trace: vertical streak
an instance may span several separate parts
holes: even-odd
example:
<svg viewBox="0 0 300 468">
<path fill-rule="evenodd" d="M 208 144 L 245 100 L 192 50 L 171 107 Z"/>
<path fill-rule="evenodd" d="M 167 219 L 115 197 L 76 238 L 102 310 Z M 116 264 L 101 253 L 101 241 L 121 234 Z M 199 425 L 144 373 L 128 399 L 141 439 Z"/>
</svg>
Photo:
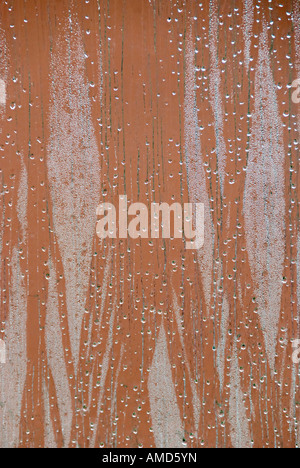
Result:
<svg viewBox="0 0 300 468">
<path fill-rule="evenodd" d="M 278 332 L 278 326 L 281 304 L 281 297 L 284 255 L 284 242 L 285 212 L 284 189 L 285 184 L 284 167 L 285 155 L 283 145 L 282 125 L 278 109 L 277 99 L 268 50 L 268 38 L 265 26 L 260 38 L 259 61 L 255 81 L 255 105 L 250 143 L 250 148 L 244 195 L 244 204 L 246 235 L 246 240 L 251 270 L 256 287 L 258 310 L 260 315 L 271 368 L 274 370 L 276 341 Z"/>
</svg>

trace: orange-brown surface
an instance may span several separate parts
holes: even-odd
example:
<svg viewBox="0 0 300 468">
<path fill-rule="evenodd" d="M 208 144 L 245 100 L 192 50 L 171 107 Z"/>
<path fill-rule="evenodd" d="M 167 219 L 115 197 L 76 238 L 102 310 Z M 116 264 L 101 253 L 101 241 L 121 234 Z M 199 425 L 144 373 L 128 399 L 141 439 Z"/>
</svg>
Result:
<svg viewBox="0 0 300 468">
<path fill-rule="evenodd" d="M 300 283 L 299 194 L 299 151 L 300 103 L 295 102 L 292 82 L 300 76 L 300 4 L 298 0 L 173 0 L 2 0 L 0 7 L 0 167 L 1 337 L 6 347 L 6 364 L 0 364 L 1 447 L 294 447 L 300 444 L 299 413 L 299 367 L 292 359 L 292 340 L 299 339 Z M 96 234 L 96 208 L 103 200 L 118 205 L 119 195 L 127 194 L 128 203 L 193 202 L 205 204 L 205 242 L 199 251 L 187 250 L 183 239 L 99 239 Z"/>
</svg>

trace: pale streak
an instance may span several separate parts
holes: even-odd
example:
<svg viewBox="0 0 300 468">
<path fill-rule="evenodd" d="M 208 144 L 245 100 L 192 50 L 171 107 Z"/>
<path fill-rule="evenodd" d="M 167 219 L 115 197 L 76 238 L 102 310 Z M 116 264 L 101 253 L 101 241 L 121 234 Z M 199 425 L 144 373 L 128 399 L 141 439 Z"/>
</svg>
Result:
<svg viewBox="0 0 300 468">
<path fill-rule="evenodd" d="M 289 426 L 290 428 L 290 432 L 294 431 L 295 435 L 295 439 L 298 449 L 300 446 L 300 430 L 299 426 L 300 422 L 297 418 L 297 413 L 296 406 L 298 390 L 299 386 L 298 381 L 299 383 L 299 366 L 294 364 L 292 368 L 291 382 L 290 397 L 290 422 Z"/>
<path fill-rule="evenodd" d="M 246 411 L 243 399 L 243 393 L 241 389 L 241 380 L 238 362 L 236 344 L 233 350 L 233 355 L 231 363 L 230 378 L 229 414 L 230 434 L 231 441 L 234 448 L 251 448 L 251 442 L 249 422 L 247 418 Z"/>
<path fill-rule="evenodd" d="M 300 7 L 299 3 L 296 1 L 294 2 L 293 3 L 293 13 L 292 20 L 293 18 L 294 36 L 295 46 L 296 64 L 295 62 L 297 75 L 295 78 L 300 78 Z"/>
<path fill-rule="evenodd" d="M 22 278 L 18 250 L 16 246 L 12 251 L 11 264 L 11 280 L 9 308 L 9 317 L 6 326 L 6 332 L 4 340 L 5 346 L 5 364 L 0 365 L 0 383 L 1 387 L 0 400 L 0 413 L 3 419 L 2 427 L 1 442 L 1 447 L 17 447 L 19 440 L 19 425 L 22 399 L 26 376 L 26 333 L 24 336 L 24 325 L 26 321 L 27 300 L 24 280 Z M 26 167 L 22 161 L 21 175 L 18 193 L 16 210 L 24 240 L 27 234 L 27 198 L 28 188 Z"/>
<path fill-rule="evenodd" d="M 1 339 L 0 342 L 0 364 L 5 364 L 6 362 L 6 348 L 5 341 Z"/>
<path fill-rule="evenodd" d="M 294 31 L 293 38 L 294 36 L 295 56 L 295 64 L 296 76 L 294 76 L 294 79 L 300 79 L 300 7 L 299 3 L 295 1 L 293 4 L 293 23 Z M 300 105 L 299 103 L 295 105 L 295 110 L 297 113 L 297 118 L 298 138 L 299 142 L 300 126 Z M 296 92 L 296 88 L 292 88 L 292 94 Z M 299 95 L 299 93 L 296 94 Z"/>
<path fill-rule="evenodd" d="M 226 295 L 223 299 L 221 320 L 220 329 L 220 333 L 218 342 L 217 353 L 217 359 L 216 359 L 218 374 L 219 374 L 220 386 L 221 390 L 223 390 L 224 382 L 225 361 L 226 339 L 228 333 L 229 315 L 229 305 Z"/>
<path fill-rule="evenodd" d="M 54 229 L 57 235 L 65 273 L 66 294 L 71 346 L 76 368 L 78 363 L 81 325 L 85 309 L 85 304 L 89 282 L 89 269 L 92 257 L 92 246 L 96 223 L 96 208 L 99 202 L 100 180 L 99 158 L 96 139 L 92 123 L 91 111 L 89 99 L 88 84 L 85 78 L 85 61 L 81 33 L 78 25 L 76 21 L 70 21 L 69 30 L 59 38 L 53 53 L 51 64 L 53 77 L 51 91 L 50 120 L 51 137 L 48 147 L 48 170 L 53 206 Z"/>
<path fill-rule="evenodd" d="M 62 424 L 62 428 L 64 441 L 64 446 L 68 447 L 71 433 L 72 415 L 72 405 L 67 372 L 63 349 L 63 342 L 61 326 L 61 320 L 59 314 L 59 305 L 57 287 L 57 276 L 50 258 L 50 276 L 48 290 L 48 295 L 46 312 L 45 335 L 47 357 L 50 369 L 51 369 L 57 397 L 58 407 Z"/>
<path fill-rule="evenodd" d="M 0 79 L 0 103 L 1 105 L 5 105 L 6 103 L 6 84 L 4 80 L 2 79 Z"/>
<path fill-rule="evenodd" d="M 113 396 L 111 404 L 111 415 L 116 414 L 117 410 L 117 402 L 118 404 L 117 397 L 117 392 L 119 385 L 119 377 L 121 369 L 124 352 L 125 346 L 126 345 L 122 344 L 121 347 L 118 365 L 116 372 L 114 386 Z"/>
<path fill-rule="evenodd" d="M 284 150 L 282 125 L 279 114 L 276 92 L 272 74 L 268 46 L 267 31 L 265 26 L 260 38 L 258 61 L 255 80 L 255 100 L 250 141 L 250 148 L 244 195 L 244 206 L 246 242 L 252 276 L 254 280 L 256 298 L 264 335 L 270 366 L 274 370 L 275 360 L 275 353 L 281 302 L 285 240 L 284 242 L 285 214 L 284 183 L 285 182 L 284 169 L 285 154 Z"/>
<path fill-rule="evenodd" d="M 216 151 L 218 166 L 218 170 L 220 178 L 221 191 L 223 192 L 225 175 L 226 163 L 227 156 L 226 153 L 226 146 L 224 138 L 224 119 L 223 96 L 221 92 L 221 73 L 218 54 L 218 18 L 217 7 L 218 3 L 217 0 L 210 0 L 210 16 L 209 39 L 210 61 L 209 88 L 210 96 L 210 100 L 214 116 L 216 144 Z"/>
<path fill-rule="evenodd" d="M 112 249 L 108 246 L 108 252 L 106 255 L 106 262 L 104 271 L 103 276 L 103 282 L 101 288 L 101 300 L 99 312 L 99 326 L 101 326 L 106 304 L 107 304 L 107 293 L 109 282 L 111 278 L 112 264 Z M 91 340 L 94 322 L 93 314 L 91 314 L 90 318 L 88 335 L 87 342 L 89 346 L 90 350 L 92 346 L 92 342 Z M 89 401 L 91 401 L 92 394 L 93 390 L 93 373 L 90 373 L 89 392 Z M 110 333 L 112 333 L 112 328 L 110 328 Z M 117 307 L 115 303 L 114 308 Z M 100 335 L 98 339 L 101 339 Z M 104 375 L 104 372 L 101 373 Z M 103 384 L 104 386 L 105 380 Z M 110 344 L 110 337 L 109 342 Z"/>
<path fill-rule="evenodd" d="M 253 0 L 244 0 L 244 6 L 243 27 L 243 31 L 245 47 L 244 46 L 245 65 L 247 69 L 248 70 L 249 70 L 250 62 L 250 56 L 251 44 L 252 32 L 254 20 L 254 11 Z"/>
<path fill-rule="evenodd" d="M 28 226 L 27 217 L 28 191 L 28 176 L 26 166 L 22 160 L 21 166 L 20 183 L 19 182 L 18 196 L 17 215 L 20 223 L 21 229 L 23 235 L 23 239 L 26 235 Z"/>
<path fill-rule="evenodd" d="M 299 393 L 300 369 L 299 365 L 293 365 L 292 374 L 291 402 L 291 419 L 293 422 L 298 448 L 300 447 L 300 421 L 296 419 L 297 414 L 296 410 L 296 406 L 297 396 Z M 300 233 L 298 233 L 297 246 L 297 309 L 298 327 L 297 329 L 298 333 L 296 337 L 293 337 L 295 340 L 300 338 L 299 332 L 300 334 Z"/>
<path fill-rule="evenodd" d="M 201 274 L 206 304 L 209 307 L 211 296 L 213 261 L 213 228 L 208 195 L 206 185 L 206 179 L 201 152 L 201 146 L 200 135 L 197 112 L 196 89 L 195 70 L 195 49 L 191 33 L 190 33 L 186 43 L 186 54 L 185 97 L 184 104 L 185 122 L 184 127 L 186 160 L 189 192 L 190 199 L 192 203 L 203 203 L 205 212 L 204 219 L 204 246 L 198 252 L 198 260 L 201 267 Z"/>
<path fill-rule="evenodd" d="M 14 247 L 12 252 L 11 261 L 11 278 L 9 296 L 9 315 L 6 324 L 6 333 L 5 337 L 6 351 L 6 364 L 0 364 L 0 421 L 2 419 L 0 439 L 0 444 L 2 448 L 14 448 L 18 446 L 19 440 L 19 427 L 21 415 L 21 409 L 22 399 L 26 376 L 27 364 L 26 341 L 26 333 L 24 333 L 24 326 L 27 320 L 27 302 L 25 282 L 22 278 L 17 247 Z"/>
<path fill-rule="evenodd" d="M 200 399 L 199 399 L 197 387 L 196 380 L 193 376 L 191 371 L 189 362 L 187 358 L 184 341 L 184 338 L 182 329 L 182 325 L 180 317 L 180 311 L 177 300 L 176 295 L 173 289 L 173 307 L 177 326 L 181 345 L 185 361 L 185 365 L 186 365 L 192 391 L 193 405 L 193 412 L 195 424 L 196 432 L 195 436 L 197 437 L 197 433 L 199 426 L 199 422 L 201 407 Z"/>
<path fill-rule="evenodd" d="M 45 381 L 43 381 L 43 388 L 44 404 L 45 420 L 44 426 L 45 430 L 44 441 L 44 448 L 57 448 L 57 444 L 56 443 L 55 438 L 52 421 L 51 420 L 50 405 L 48 388 L 47 387 Z"/>
<path fill-rule="evenodd" d="M 299 449 L 300 445 L 300 422 L 296 420 L 297 413 L 296 412 L 296 408 L 297 392 L 299 392 L 299 366 L 294 365 L 292 371 L 291 405 L 291 426 L 295 429 L 296 442 Z M 295 50 L 295 66 L 296 74 L 295 79 L 300 79 L 300 7 L 299 2 L 295 1 L 293 4 L 293 17 L 292 15 L 293 22 L 294 34 L 293 34 Z M 297 244 L 297 302 L 298 332 L 297 336 L 291 337 L 294 339 L 299 339 L 300 327 L 300 235 L 298 232 Z M 300 105 L 299 103 L 294 107 L 297 114 L 297 124 L 298 136 L 300 133 Z M 295 93 L 295 88 L 292 88 L 292 93 Z M 298 221 L 298 230 L 299 232 L 299 219 Z"/>
<path fill-rule="evenodd" d="M 91 439 L 91 446 L 95 447 L 97 433 L 98 429 L 100 413 L 104 393 L 105 389 L 105 384 L 108 371 L 111 360 L 111 353 L 113 345 L 113 334 L 115 317 L 116 313 L 117 301 L 115 300 L 110 320 L 109 327 L 109 333 L 105 351 L 103 358 L 101 370 L 101 374 L 99 386 L 100 390 L 99 397 L 97 403 L 97 417 L 95 427 Z"/>
<path fill-rule="evenodd" d="M 148 380 L 148 387 L 151 411 L 152 425 L 156 448 L 182 448 L 183 444 L 184 433 L 181 419 L 176 397 L 175 389 L 172 378 L 172 371 L 168 352 L 168 348 L 164 326 L 165 325 L 161 325 Z"/>
</svg>

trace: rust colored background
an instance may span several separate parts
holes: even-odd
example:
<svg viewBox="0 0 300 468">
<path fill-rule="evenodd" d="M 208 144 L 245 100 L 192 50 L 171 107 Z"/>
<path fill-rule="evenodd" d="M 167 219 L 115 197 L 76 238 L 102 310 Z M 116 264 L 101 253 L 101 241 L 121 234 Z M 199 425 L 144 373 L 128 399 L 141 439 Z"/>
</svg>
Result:
<svg viewBox="0 0 300 468">
<path fill-rule="evenodd" d="M 0 11 L 0 156 L 1 338 L 6 344 L 6 363 L 0 365 L 0 389 L 1 447 L 299 447 L 299 366 L 292 361 L 292 340 L 299 338 L 300 270 L 299 203 L 299 151 L 300 105 L 293 101 L 292 81 L 300 77 L 300 4 L 298 0 L 81 0 L 1 0 Z M 205 243 L 201 251 L 189 251 L 181 239 L 99 240 L 96 235 L 96 207 L 104 201 L 117 204 L 122 193 L 132 202 L 201 202 L 205 204 Z"/>
</svg>

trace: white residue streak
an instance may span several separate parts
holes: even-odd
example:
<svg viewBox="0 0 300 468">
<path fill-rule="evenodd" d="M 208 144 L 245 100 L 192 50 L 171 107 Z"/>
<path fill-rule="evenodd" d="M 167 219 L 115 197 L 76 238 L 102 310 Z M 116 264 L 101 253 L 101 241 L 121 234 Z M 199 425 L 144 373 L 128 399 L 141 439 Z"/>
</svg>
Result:
<svg viewBox="0 0 300 468">
<path fill-rule="evenodd" d="M 47 448 L 57 448 L 53 427 L 52 420 L 51 422 L 50 404 L 49 395 L 45 380 L 43 382 L 44 408 L 45 408 L 44 414 L 45 412 L 45 438 L 44 447 Z"/>
<path fill-rule="evenodd" d="M 209 80 L 210 78 L 210 97 L 211 105 L 213 110 L 215 127 L 216 146 L 216 150 L 218 166 L 218 170 L 220 177 L 221 190 L 223 191 L 226 165 L 226 147 L 224 137 L 224 120 L 223 97 L 221 94 L 221 70 L 219 65 L 218 48 L 218 25 L 217 0 L 210 0 L 210 24 L 209 43 L 210 57 L 211 63 Z"/>
<path fill-rule="evenodd" d="M 295 45 L 296 65 L 295 63 L 296 67 L 297 76 L 294 77 L 296 78 L 300 78 L 300 7 L 299 2 L 295 1 L 293 5 L 293 17 L 294 37 Z"/>
<path fill-rule="evenodd" d="M 172 371 L 168 353 L 168 348 L 164 326 L 162 325 L 159 333 L 149 377 L 148 386 L 151 411 L 152 425 L 155 441 L 156 448 L 182 448 L 184 433 L 180 416 L 180 412 L 178 407 L 175 390 L 172 378 Z"/>
<path fill-rule="evenodd" d="M 69 443 L 71 430 L 72 416 L 72 408 L 67 371 L 64 357 L 61 324 L 59 313 L 58 294 L 56 285 L 57 283 L 57 275 L 50 262 L 50 276 L 48 292 L 47 309 L 45 332 L 46 346 L 48 362 L 52 373 L 56 391 L 59 411 L 62 423 L 62 427 L 65 447 L 67 447 Z"/>
<path fill-rule="evenodd" d="M 0 435 L 0 444 L 2 448 L 14 448 L 18 446 L 19 440 L 19 426 L 21 415 L 21 408 L 24 385 L 25 385 L 27 361 L 26 346 L 26 333 L 24 333 L 24 326 L 27 320 L 27 305 L 26 290 L 24 282 L 22 279 L 17 246 L 12 250 L 11 267 L 11 282 L 9 294 L 9 316 L 6 325 L 6 335 L 5 339 L 6 353 L 6 363 L 0 366 L 0 417 L 2 428 Z"/>
<path fill-rule="evenodd" d="M 196 432 L 198 431 L 200 414 L 201 408 L 201 403 L 197 391 L 197 385 L 195 382 L 196 378 L 195 377 L 195 369 L 191 369 L 189 362 L 186 355 L 184 336 L 182 327 L 182 323 L 180 317 L 180 311 L 177 300 L 176 295 L 173 289 L 173 308 L 177 325 L 181 345 L 184 354 L 185 362 L 187 368 L 189 381 L 191 386 L 193 398 L 193 413 L 195 424 Z"/>
<path fill-rule="evenodd" d="M 249 422 L 247 418 L 246 411 L 243 399 L 243 393 L 241 389 L 241 381 L 236 350 L 236 346 L 234 346 L 232 362 L 231 361 L 230 382 L 229 413 L 230 433 L 231 442 L 234 448 L 251 448 L 251 443 Z"/>
<path fill-rule="evenodd" d="M 299 2 L 295 1 L 293 5 L 293 20 L 294 34 L 295 60 L 295 73 L 296 73 L 294 77 L 296 79 L 300 79 L 300 7 Z M 300 106 L 298 102 L 296 106 L 297 112 L 298 132 L 298 136 L 300 132 Z M 300 94 L 295 90 L 297 89 L 293 88 L 292 91 L 297 93 L 297 97 Z M 299 135 L 297 139 L 299 140 Z"/>
<path fill-rule="evenodd" d="M 5 105 L 6 103 L 6 84 L 4 80 L 2 79 L 0 79 L 0 103 L 1 105 Z"/>
<path fill-rule="evenodd" d="M 27 219 L 27 215 L 28 193 L 28 179 L 27 170 L 25 165 L 23 161 L 22 162 L 21 173 L 20 178 L 20 182 L 18 190 L 18 195 L 17 214 L 23 236 L 24 239 L 25 235 L 26 237 L 28 224 Z"/>
<path fill-rule="evenodd" d="M 253 0 L 244 0 L 244 9 L 243 26 L 243 30 L 245 46 L 244 50 L 245 60 L 245 65 L 248 71 L 249 68 L 250 62 L 250 55 L 251 43 L 252 31 L 254 19 L 254 11 Z"/>
<path fill-rule="evenodd" d="M 276 92 L 271 69 L 268 48 L 268 40 L 266 28 L 261 35 L 258 61 L 255 84 L 255 105 L 250 143 L 250 148 L 244 196 L 244 206 L 247 247 L 252 275 L 256 286 L 256 298 L 263 329 L 270 366 L 274 369 L 276 343 L 280 313 L 284 254 L 285 203 L 284 198 L 284 166 L 285 154 L 283 144 L 282 126 L 278 109 Z"/>
<path fill-rule="evenodd" d="M 229 305 L 226 295 L 223 300 L 221 321 L 220 328 L 220 332 L 217 351 L 217 368 L 219 376 L 220 382 L 220 386 L 221 390 L 223 389 L 224 381 L 225 364 L 225 360 L 226 338 L 228 333 L 229 315 Z"/>
<path fill-rule="evenodd" d="M 113 330 L 116 312 L 116 300 L 115 300 L 112 312 L 110 319 L 109 328 L 109 333 L 105 351 L 103 358 L 101 370 L 101 375 L 99 388 L 100 388 L 99 396 L 97 404 L 97 417 L 95 425 L 95 429 L 92 436 L 92 447 L 95 447 L 100 415 L 101 408 L 103 404 L 103 398 L 105 390 L 105 384 L 107 376 L 111 362 L 111 353 L 113 345 Z M 92 404 L 91 400 L 91 396 L 90 394 L 89 403 Z M 91 379 L 90 381 L 90 388 L 91 386 Z"/>
<path fill-rule="evenodd" d="M 195 70 L 195 48 L 191 37 L 188 37 L 186 45 L 186 65 L 184 110 L 185 112 L 185 145 L 186 159 L 188 178 L 188 183 L 190 198 L 193 203 L 204 203 L 205 215 L 204 219 L 205 229 L 205 239 L 203 248 L 198 253 L 198 257 L 201 268 L 201 274 L 204 290 L 206 305 L 209 306 L 210 302 L 212 281 L 213 259 L 213 236 L 212 221 L 210 211 L 209 199 L 206 186 L 206 180 L 201 153 L 201 146 L 197 113 L 196 91 Z"/>
<path fill-rule="evenodd" d="M 48 148 L 48 172 L 51 185 L 53 208 L 54 228 L 57 235 L 65 273 L 66 292 L 71 345 L 76 369 L 78 360 L 81 326 L 89 282 L 88 274 L 92 256 L 92 244 L 96 221 L 96 207 L 99 200 L 100 178 L 99 162 L 97 144 L 93 127 L 88 92 L 88 84 L 85 78 L 85 60 L 81 34 L 77 22 L 69 22 L 69 28 L 64 35 L 59 38 L 57 48 L 53 51 L 52 62 L 52 82 L 50 116 L 51 138 Z"/>
<path fill-rule="evenodd" d="M 6 362 L 6 347 L 5 342 L 4 340 L 0 340 L 0 364 L 5 364 Z"/>
</svg>

